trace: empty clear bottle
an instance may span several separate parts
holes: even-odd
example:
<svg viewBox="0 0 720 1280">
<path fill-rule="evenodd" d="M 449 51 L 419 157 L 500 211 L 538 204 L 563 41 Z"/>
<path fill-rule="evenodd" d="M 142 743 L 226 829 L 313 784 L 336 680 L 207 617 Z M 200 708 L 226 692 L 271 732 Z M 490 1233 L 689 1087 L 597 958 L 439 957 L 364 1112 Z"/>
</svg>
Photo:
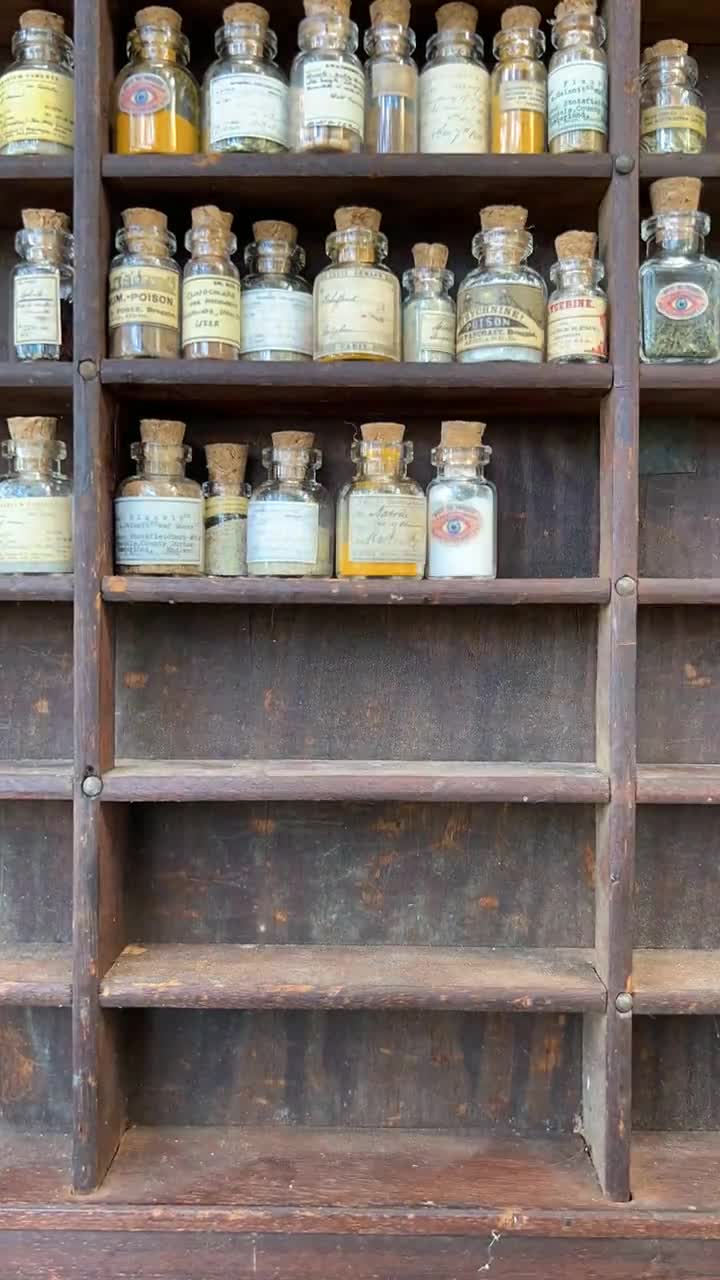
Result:
<svg viewBox="0 0 720 1280">
<path fill-rule="evenodd" d="M 0 155 L 65 155 L 72 152 L 74 143 L 74 53 L 72 40 L 65 34 L 63 17 L 45 10 L 33 9 L 22 14 L 12 41 L 13 62 L 0 74 Z"/>
<path fill-rule="evenodd" d="M 270 476 L 252 495 L 248 513 L 248 536 L 247 549 L 248 571 L 251 576 L 313 576 L 326 577 L 332 575 L 334 511 L 330 495 L 315 477 L 322 463 L 322 453 L 314 447 L 314 435 L 308 432 L 283 431 L 272 433 L 272 447 L 263 450 L 263 463 Z"/>
<path fill-rule="evenodd" d="M 312 288 L 302 274 L 305 267 L 305 252 L 297 243 L 297 230 L 294 225 L 283 221 L 266 220 L 253 223 L 254 241 L 246 247 L 244 257 L 247 273 L 242 284 L 242 358 L 254 361 L 309 361 L 313 355 L 313 313 Z"/>
<path fill-rule="evenodd" d="M 2 453 L 7 462 L 7 474 L 0 481 L 0 574 L 21 573 L 71 573 L 73 568 L 72 515 L 72 483 L 63 473 L 62 464 L 67 455 L 65 444 L 56 440 L 57 419 L 48 417 L 8 418 L 10 440 L 2 441 Z"/>
<path fill-rule="evenodd" d="M 68 215 L 45 209 L 27 209 L 22 211 L 23 229 L 17 233 L 15 241 L 16 252 L 22 261 L 13 268 L 12 311 L 12 325 L 14 352 L 18 361 L 70 359 L 72 354 L 72 304 L 74 277 L 73 262 L 73 239 Z"/>
<path fill-rule="evenodd" d="M 206 153 L 243 152 L 274 153 L 287 151 L 289 143 L 289 89 L 287 77 L 277 64 L 277 37 L 269 27 L 269 12 L 255 3 L 235 3 L 223 10 L 223 25 L 214 36 L 217 59 L 209 68 L 204 78 L 202 123 L 203 149 Z"/>
<path fill-rule="evenodd" d="M 372 26 L 365 34 L 364 45 L 368 58 L 365 67 L 366 84 L 365 149 L 371 153 L 416 153 L 418 140 L 417 117 L 418 71 L 412 55 L 415 49 L 415 35 L 409 26 L 410 0 L 374 0 L 370 7 Z"/>
<path fill-rule="evenodd" d="M 480 265 L 463 280 L 458 291 L 457 316 L 457 358 L 459 362 L 507 361 L 542 362 L 544 357 L 547 291 L 542 277 L 525 263 L 533 248 L 532 236 L 525 229 L 528 211 L 518 206 L 489 206 L 481 210 L 481 231 L 473 238 L 472 251 Z"/>
<path fill-rule="evenodd" d="M 432 463 L 437 469 L 437 475 L 428 488 L 428 578 L 494 578 L 497 572 L 496 539 L 496 490 L 484 473 L 493 451 L 482 442 L 485 426 L 482 422 L 443 422 L 440 444 L 432 450 Z"/>
<path fill-rule="evenodd" d="M 414 455 L 412 442 L 403 441 L 405 426 L 397 423 L 368 423 L 361 427 L 362 439 L 353 441 L 351 456 L 356 468 L 355 477 L 342 488 L 338 497 L 337 532 L 337 576 L 341 578 L 360 577 L 379 577 L 422 578 L 425 570 L 427 534 L 427 508 L 423 488 L 406 473 Z"/>
<path fill-rule="evenodd" d="M 640 358 L 649 363 L 714 363 L 720 359 L 720 263 L 704 254 L 705 239 L 710 229 L 710 217 L 698 211 L 702 185 L 699 179 L 678 178 L 656 181 L 650 188 L 653 215 L 642 223 L 642 236 L 647 244 L 647 258 L 640 270 L 642 325 Z"/>
</svg>

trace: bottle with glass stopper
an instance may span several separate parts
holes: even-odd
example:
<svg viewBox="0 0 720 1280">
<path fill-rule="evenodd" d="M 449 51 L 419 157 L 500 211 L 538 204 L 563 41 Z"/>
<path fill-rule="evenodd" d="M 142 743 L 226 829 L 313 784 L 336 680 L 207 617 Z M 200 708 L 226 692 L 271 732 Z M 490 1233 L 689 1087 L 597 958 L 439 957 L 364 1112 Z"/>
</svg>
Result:
<svg viewBox="0 0 720 1280">
<path fill-rule="evenodd" d="M 118 358 L 176 358 L 180 352 L 180 269 L 174 258 L 177 240 L 169 231 L 166 215 L 156 210 L 134 207 L 123 212 L 123 228 L 116 233 L 117 254 L 111 264 L 109 283 L 109 314 L 110 356 Z"/>
<path fill-rule="evenodd" d="M 642 237 L 647 245 L 647 258 L 640 268 L 641 316 L 641 359 L 648 363 L 714 363 L 720 359 L 720 263 L 704 254 L 705 239 L 710 230 L 710 218 L 699 210 L 701 180 L 687 177 L 658 180 L 650 186 L 650 195 L 653 215 L 642 223 Z"/>
<path fill-rule="evenodd" d="M 490 148 L 490 76 L 483 63 L 484 46 L 481 37 L 477 34 L 478 10 L 471 4 L 457 2 L 444 4 L 436 12 L 437 32 L 429 38 L 426 48 L 426 64 L 419 77 L 420 151 L 426 154 L 486 154 Z"/>
<path fill-rule="evenodd" d="M 597 14 L 597 0 L 562 0 L 556 7 L 552 30 L 552 40 L 556 51 L 550 61 L 548 79 L 548 140 L 550 153 L 598 153 L 607 151 L 608 119 L 608 80 L 607 57 L 603 47 L 606 35 L 605 23 Z"/>
<path fill-rule="evenodd" d="M 18 28 L 12 39 L 13 62 L 0 74 L 0 155 L 66 155 L 72 152 L 74 143 L 74 52 L 72 40 L 65 34 L 64 20 L 60 15 L 41 9 L 31 9 L 20 15 Z"/>
<path fill-rule="evenodd" d="M 57 419 L 49 417 L 17 417 L 8 419 L 10 439 L 2 442 L 2 453 L 7 462 L 7 473 L 0 480 L 0 574 L 29 573 L 42 574 L 71 573 L 73 568 L 72 507 L 72 483 L 63 473 L 62 465 L 67 455 L 65 444 L 56 439 Z"/>
<path fill-rule="evenodd" d="M 412 441 L 404 441 L 405 425 L 397 423 L 368 423 L 361 427 L 361 439 L 353 442 L 351 456 L 356 469 L 354 478 L 342 488 L 338 497 L 337 532 L 337 576 L 341 578 L 360 577 L 379 577 L 422 578 L 425 570 L 427 535 L 427 509 L 425 495 L 420 485 L 408 476 L 407 470 L 414 457 Z"/>
<path fill-rule="evenodd" d="M 403 285 L 407 294 L 403 304 L 402 322 L 403 334 L 403 360 L 407 362 L 453 362 L 455 358 L 456 332 L 456 315 L 455 304 L 449 293 L 454 281 L 453 273 L 447 270 L 448 248 L 442 244 L 417 243 L 412 250 L 414 266 L 403 274 Z"/>
<path fill-rule="evenodd" d="M 189 68 L 190 54 L 189 42 L 182 32 L 182 18 L 174 9 L 163 6 L 151 6 L 136 12 L 135 28 L 130 32 L 127 43 L 128 62 L 116 79 L 114 90 L 114 149 L 119 154 L 192 154 L 200 150 L 200 88 Z"/>
<path fill-rule="evenodd" d="M 289 144 L 289 87 L 287 77 L 277 64 L 277 35 L 269 28 L 270 15 L 266 9 L 254 3 L 234 3 L 223 10 L 223 24 L 214 36 L 217 59 L 207 70 L 203 86 L 202 127 L 203 150 L 207 153 L 275 153 L 287 151 Z"/>
<path fill-rule="evenodd" d="M 508 361 L 542 362 L 544 357 L 547 290 L 542 277 L 525 263 L 533 248 L 532 235 L 526 230 L 527 210 L 518 206 L 487 206 L 480 211 L 481 231 L 473 238 L 472 251 L 479 264 L 462 282 L 458 291 L 457 314 L 457 359 L 461 362 Z"/>
<path fill-rule="evenodd" d="M 314 359 L 321 361 L 356 360 L 398 361 L 401 357 L 400 285 L 397 279 L 384 262 L 388 252 L 387 238 L 380 231 L 381 215 L 377 210 L 349 205 L 335 211 L 336 231 L 327 237 L 326 251 L 332 262 L 316 278 L 314 288 Z"/>
<path fill-rule="evenodd" d="M 231 259 L 237 248 L 237 241 L 232 232 L 233 214 L 223 212 L 215 206 L 202 206 L 192 210 L 192 228 L 186 233 L 185 246 L 191 255 L 184 269 L 182 300 L 182 347 L 185 358 L 239 359 L 241 346 L 241 291 L 239 271 Z"/>
<path fill-rule="evenodd" d="M 73 239 L 68 215 L 48 209 L 24 209 L 22 213 L 23 229 L 17 233 L 15 240 L 16 251 L 21 262 L 13 268 L 13 319 L 14 351 L 18 361 L 70 359 L 72 354 L 72 304 L 74 277 L 73 262 Z"/>
<path fill-rule="evenodd" d="M 263 463 L 270 477 L 253 493 L 248 510 L 247 551 L 248 569 L 250 576 L 327 577 L 332 575 L 334 511 L 330 495 L 315 477 L 322 463 L 322 452 L 314 447 L 314 434 L 309 432 L 288 430 L 272 433 L 272 447 L 263 450 Z"/>
<path fill-rule="evenodd" d="M 496 489 L 484 476 L 493 451 L 482 442 L 486 424 L 477 422 L 451 421 L 442 423 L 440 444 L 432 450 L 432 463 L 437 469 L 437 475 L 428 488 L 428 578 L 495 578 L 497 573 L 496 554 Z"/>
<path fill-rule="evenodd" d="M 366 87 L 365 131 L 365 150 L 371 153 L 416 153 L 418 140 L 417 118 L 418 72 L 413 56 L 416 36 L 410 27 L 410 0 L 374 0 L 370 6 L 371 26 L 365 33 L 364 44 L 368 59 L 365 65 Z"/>
<path fill-rule="evenodd" d="M 558 260 L 549 273 L 554 286 L 548 302 L 547 333 L 547 358 L 549 363 L 602 363 L 608 359 L 607 314 L 607 297 L 600 284 L 604 274 L 603 263 L 596 258 L 597 236 L 592 232 L 570 231 L 557 237 L 555 243 Z"/>
<path fill-rule="evenodd" d="M 305 19 L 299 24 L 299 50 L 292 65 L 290 83 L 290 131 L 291 147 L 295 152 L 324 151 L 350 153 L 362 151 L 364 137 L 365 81 L 362 66 L 356 52 L 358 44 L 358 28 L 350 18 L 350 0 L 304 0 Z"/>
<path fill-rule="evenodd" d="M 542 59 L 545 51 L 545 36 L 540 29 L 541 15 L 533 6 L 518 5 L 508 9 L 502 14 L 501 29 L 494 40 L 494 54 L 497 60 L 491 79 L 491 112 L 492 152 L 498 154 L 537 154 L 546 151 L 547 95 L 547 73 Z"/>
<path fill-rule="evenodd" d="M 666 39 L 645 50 L 640 76 L 641 85 L 640 104 L 641 111 L 640 138 L 640 150 L 647 153 L 666 154 L 700 154 L 705 150 L 707 135 L 707 117 L 702 95 L 698 87 L 699 68 L 696 60 L 688 54 L 688 43 L 674 39 Z"/>
<path fill-rule="evenodd" d="M 205 573 L 211 576 L 243 576 L 247 574 L 246 542 L 250 486 L 244 482 L 248 453 L 248 445 L 233 443 L 218 443 L 205 446 L 209 479 L 204 485 Z"/>
<path fill-rule="evenodd" d="M 241 301 L 242 319 L 241 355 L 243 359 L 255 361 L 309 361 L 313 355 L 313 313 L 312 288 L 302 274 L 305 267 L 305 252 L 297 243 L 297 228 L 285 221 L 263 220 L 253 224 L 254 241 L 246 247 L 244 257 L 248 273 L 243 280 Z"/>
<path fill-rule="evenodd" d="M 149 419 L 140 422 L 141 441 L 132 444 L 131 455 L 137 466 L 137 473 L 120 483 L 115 501 L 115 556 L 118 573 L 125 574 L 196 576 L 202 574 L 204 565 L 204 533 L 203 492 L 201 486 L 186 476 L 186 466 L 191 460 L 192 450 L 183 443 L 186 425 L 179 421 Z"/>
</svg>

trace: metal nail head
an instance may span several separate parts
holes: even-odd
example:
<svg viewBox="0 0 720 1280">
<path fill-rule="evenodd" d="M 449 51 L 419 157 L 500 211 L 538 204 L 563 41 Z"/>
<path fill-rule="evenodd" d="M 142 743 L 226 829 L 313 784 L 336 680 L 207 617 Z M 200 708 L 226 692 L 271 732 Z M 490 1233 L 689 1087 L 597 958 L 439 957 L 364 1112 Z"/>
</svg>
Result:
<svg viewBox="0 0 720 1280">
<path fill-rule="evenodd" d="M 615 1001 L 615 1006 L 617 1011 L 622 1014 L 627 1014 L 632 1012 L 633 1006 L 633 998 L 631 994 L 623 991 L 622 993 L 618 994 Z"/>
<path fill-rule="evenodd" d="M 101 794 L 103 790 L 103 782 L 101 778 L 93 773 L 84 778 L 81 787 L 83 795 L 87 798 L 98 798 Z"/>
</svg>

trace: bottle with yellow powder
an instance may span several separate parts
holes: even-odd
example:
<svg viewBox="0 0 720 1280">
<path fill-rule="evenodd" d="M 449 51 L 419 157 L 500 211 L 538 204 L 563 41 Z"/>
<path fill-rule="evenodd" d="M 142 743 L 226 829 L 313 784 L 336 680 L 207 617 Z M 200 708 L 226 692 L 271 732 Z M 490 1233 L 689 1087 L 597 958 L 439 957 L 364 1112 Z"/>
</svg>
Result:
<svg viewBox="0 0 720 1280">
<path fill-rule="evenodd" d="M 336 231 L 327 238 L 326 251 L 332 262 L 316 278 L 314 288 L 314 360 L 319 361 L 355 360 L 400 361 L 401 355 L 400 284 L 384 262 L 388 252 L 388 239 L 380 232 L 381 214 L 375 209 L 350 206 L 335 211 Z"/>
<path fill-rule="evenodd" d="M 547 73 L 542 60 L 545 50 L 545 37 L 540 29 L 541 15 L 535 7 L 520 5 L 507 9 L 501 18 L 501 30 L 494 40 L 494 52 L 497 62 L 491 77 L 491 117 L 492 151 L 497 154 L 537 154 L 546 151 L 547 91 Z"/>
<path fill-rule="evenodd" d="M 200 89 L 188 66 L 190 55 L 188 39 L 182 34 L 182 18 L 171 8 L 151 6 L 136 13 L 136 26 L 128 36 L 127 51 L 130 60 L 117 77 L 114 92 L 114 150 L 120 154 L 191 154 L 200 151 Z"/>
<path fill-rule="evenodd" d="M 338 498 L 337 527 L 337 574 L 339 578 L 362 577 L 390 577 L 421 579 L 425 569 L 427 534 L 427 511 L 425 497 L 421 486 L 407 475 L 408 464 L 413 460 L 413 443 L 404 439 L 405 426 L 398 423 L 368 423 L 361 427 L 361 439 L 353 442 L 351 456 L 356 468 L 355 478 L 343 487 Z"/>
</svg>

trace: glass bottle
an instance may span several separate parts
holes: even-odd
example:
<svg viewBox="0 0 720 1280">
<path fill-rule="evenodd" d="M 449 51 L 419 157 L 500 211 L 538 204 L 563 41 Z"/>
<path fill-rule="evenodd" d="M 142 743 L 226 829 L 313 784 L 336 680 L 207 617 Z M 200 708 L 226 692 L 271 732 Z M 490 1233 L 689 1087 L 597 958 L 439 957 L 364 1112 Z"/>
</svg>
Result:
<svg viewBox="0 0 720 1280">
<path fill-rule="evenodd" d="M 550 153 L 597 153 L 607 151 L 608 119 L 608 79 L 607 56 L 603 47 L 607 31 L 603 22 L 582 0 L 561 0 L 555 11 L 556 16 L 552 26 L 552 40 L 556 51 L 550 60 L 548 79 L 548 142 Z"/>
<path fill-rule="evenodd" d="M 35 9 L 23 13 L 19 19 L 19 27 L 12 39 L 13 62 L 0 74 L 0 155 L 66 155 L 72 152 L 74 143 L 74 53 L 72 40 L 65 34 L 63 17 L 53 13 Z"/>
<path fill-rule="evenodd" d="M 118 358 L 177 358 L 180 350 L 180 269 L 172 256 L 176 250 L 175 237 L 168 231 L 166 215 L 152 209 L 134 208 L 123 212 L 124 228 L 116 233 L 117 254 L 111 264 L 109 283 L 109 314 L 110 356 Z"/>
<path fill-rule="evenodd" d="M 605 275 L 603 264 L 595 257 L 597 238 L 594 233 L 571 231 L 556 238 L 555 243 L 558 259 L 551 269 L 550 274 L 554 287 L 548 303 L 547 342 L 547 358 L 549 363 L 559 364 L 574 363 L 601 363 L 607 361 L 607 297 L 599 283 Z"/>
<path fill-rule="evenodd" d="M 200 485 L 186 476 L 185 469 L 192 456 L 192 450 L 184 444 L 185 423 L 166 420 L 143 420 L 140 424 L 141 441 L 131 445 L 131 455 L 137 466 L 136 474 L 124 480 L 119 486 L 115 502 L 115 558 L 118 572 L 124 574 L 195 576 L 203 573 L 204 549 L 203 491 Z"/>
<path fill-rule="evenodd" d="M 350 18 L 350 0 L 304 0 L 305 18 L 300 24 L 298 39 L 300 50 L 293 62 L 290 80 L 290 129 L 291 149 L 298 151 L 358 152 L 362 150 L 364 135 L 365 83 L 361 63 L 356 54 L 358 43 L 358 28 Z"/>
<path fill-rule="evenodd" d="M 505 10 L 501 20 L 501 30 L 495 38 L 493 49 L 497 62 L 491 77 L 492 153 L 511 154 L 537 154 L 546 151 L 547 89 L 547 73 L 542 60 L 545 50 L 545 36 L 539 29 L 541 15 L 534 7 L 521 5 Z"/>
<path fill-rule="evenodd" d="M 490 206 L 481 210 L 481 231 L 473 238 L 472 251 L 480 265 L 463 280 L 458 293 L 457 358 L 460 362 L 495 361 L 523 361 L 542 363 L 544 355 L 547 290 L 542 277 L 525 263 L 533 248 L 532 236 L 525 230 L 527 210 L 514 206 Z"/>
<path fill-rule="evenodd" d="M 316 278 L 314 288 L 314 358 L 321 361 L 358 360 L 399 361 L 401 357 L 400 289 L 398 280 L 384 263 L 388 250 L 387 238 L 380 232 L 381 214 L 376 210 L 352 206 L 338 209 L 335 213 L 336 231 L 328 236 L 325 249 L 332 262 Z"/>
<path fill-rule="evenodd" d="M 72 514 L 72 483 L 63 473 L 62 464 L 67 455 L 65 444 L 56 440 L 57 419 L 48 417 L 8 418 L 10 440 L 2 441 L 2 453 L 7 462 L 7 474 L 0 481 L 0 574 L 27 573 L 71 573 L 73 569 Z"/>
<path fill-rule="evenodd" d="M 422 487 L 407 475 L 408 464 L 413 461 L 413 444 L 403 441 L 405 425 L 394 423 L 372 423 L 361 426 L 362 439 L 353 441 L 351 456 L 356 468 L 355 477 L 342 488 L 338 496 L 337 533 L 337 576 L 341 578 L 356 577 L 395 577 L 421 579 L 425 569 L 427 534 L 427 506 Z"/>
<path fill-rule="evenodd" d="M 642 236 L 647 244 L 647 259 L 640 268 L 641 308 L 641 359 L 648 363 L 714 363 L 720 359 L 720 263 L 704 255 L 705 239 L 710 229 L 710 218 L 697 210 L 702 184 L 698 179 L 679 178 L 656 181 L 650 188 L 653 216 L 642 222 Z"/>
<path fill-rule="evenodd" d="M 248 571 L 251 576 L 296 576 L 327 577 L 332 575 L 333 537 L 333 508 L 329 493 L 315 478 L 322 463 L 322 453 L 314 447 L 314 435 L 308 432 L 280 431 L 272 434 L 273 447 L 263 450 L 263 463 L 270 476 L 253 494 L 249 504 L 247 549 Z"/>
<path fill-rule="evenodd" d="M 72 354 L 72 303 L 74 276 L 73 263 L 73 239 L 68 215 L 45 209 L 24 209 L 22 213 L 23 229 L 17 233 L 15 240 L 16 251 L 21 262 L 13 268 L 13 328 L 15 357 L 20 361 L 70 359 Z"/>
<path fill-rule="evenodd" d="M 136 28 L 130 32 L 127 43 L 128 63 L 118 75 L 114 87 L 113 108 L 115 152 L 121 154 L 191 154 L 200 151 L 200 89 L 189 67 L 190 52 L 188 40 L 182 33 L 182 19 L 176 11 L 168 7 L 153 6 L 138 11 L 135 17 Z"/>
<path fill-rule="evenodd" d="M 184 358 L 205 358 L 235 360 L 239 358 L 241 343 L 241 291 L 239 271 L 231 259 L 237 248 L 237 241 L 231 230 L 233 217 L 214 206 L 203 206 L 192 210 L 192 227 L 186 234 L 185 247 L 191 254 L 183 272 L 182 325 L 182 345 Z"/>
<path fill-rule="evenodd" d="M 472 4 L 446 3 L 436 11 L 437 32 L 431 36 L 426 45 L 426 64 L 419 76 L 420 152 L 427 154 L 486 154 L 490 148 L 490 78 L 483 62 L 484 44 L 476 30 L 478 11 Z"/>
<path fill-rule="evenodd" d="M 254 242 L 246 246 L 244 258 L 248 272 L 242 284 L 242 358 L 248 360 L 310 361 L 313 354 L 313 317 L 312 288 L 302 275 L 305 265 L 305 252 L 297 243 L 297 228 L 288 222 L 267 220 L 253 223 Z"/>
<path fill-rule="evenodd" d="M 661 41 L 646 50 L 640 74 L 641 86 L 641 106 L 640 147 L 641 152 L 671 154 L 701 154 L 705 149 L 707 137 L 707 118 L 702 95 L 697 87 L 699 73 L 697 61 L 688 55 L 688 44 L 672 39 Z"/>
<path fill-rule="evenodd" d="M 251 489 L 244 481 L 249 446 L 242 444 L 208 444 L 205 448 L 209 479 L 204 485 L 205 573 L 211 576 L 245 576 L 247 572 L 246 544 L 248 501 Z"/>
<path fill-rule="evenodd" d="M 370 7 L 372 26 L 365 32 L 364 47 L 369 59 L 366 63 L 365 150 L 371 153 L 416 153 L 418 148 L 417 122 L 418 72 L 413 56 L 416 42 L 414 32 L 409 28 L 410 0 L 374 0 Z"/>
<path fill-rule="evenodd" d="M 414 266 L 403 274 L 403 286 L 407 292 L 402 311 L 403 360 L 407 362 L 452 362 L 455 358 L 456 332 L 456 309 L 449 292 L 454 282 L 453 273 L 447 270 L 448 250 L 446 245 L 419 243 L 412 248 Z"/>
<path fill-rule="evenodd" d="M 482 443 L 485 424 L 470 422 L 443 422 L 440 444 L 431 451 L 432 462 L 438 474 L 428 487 L 428 578 L 495 578 L 497 574 L 496 533 L 496 490 L 484 473 L 493 451 Z"/>
<path fill-rule="evenodd" d="M 276 63 L 277 37 L 269 27 L 269 12 L 254 3 L 234 3 L 223 11 L 223 25 L 214 36 L 217 59 L 208 69 L 204 78 L 202 114 L 203 150 L 207 153 L 239 152 L 274 153 L 286 151 L 289 145 L 289 89 L 287 77 Z"/>
</svg>

